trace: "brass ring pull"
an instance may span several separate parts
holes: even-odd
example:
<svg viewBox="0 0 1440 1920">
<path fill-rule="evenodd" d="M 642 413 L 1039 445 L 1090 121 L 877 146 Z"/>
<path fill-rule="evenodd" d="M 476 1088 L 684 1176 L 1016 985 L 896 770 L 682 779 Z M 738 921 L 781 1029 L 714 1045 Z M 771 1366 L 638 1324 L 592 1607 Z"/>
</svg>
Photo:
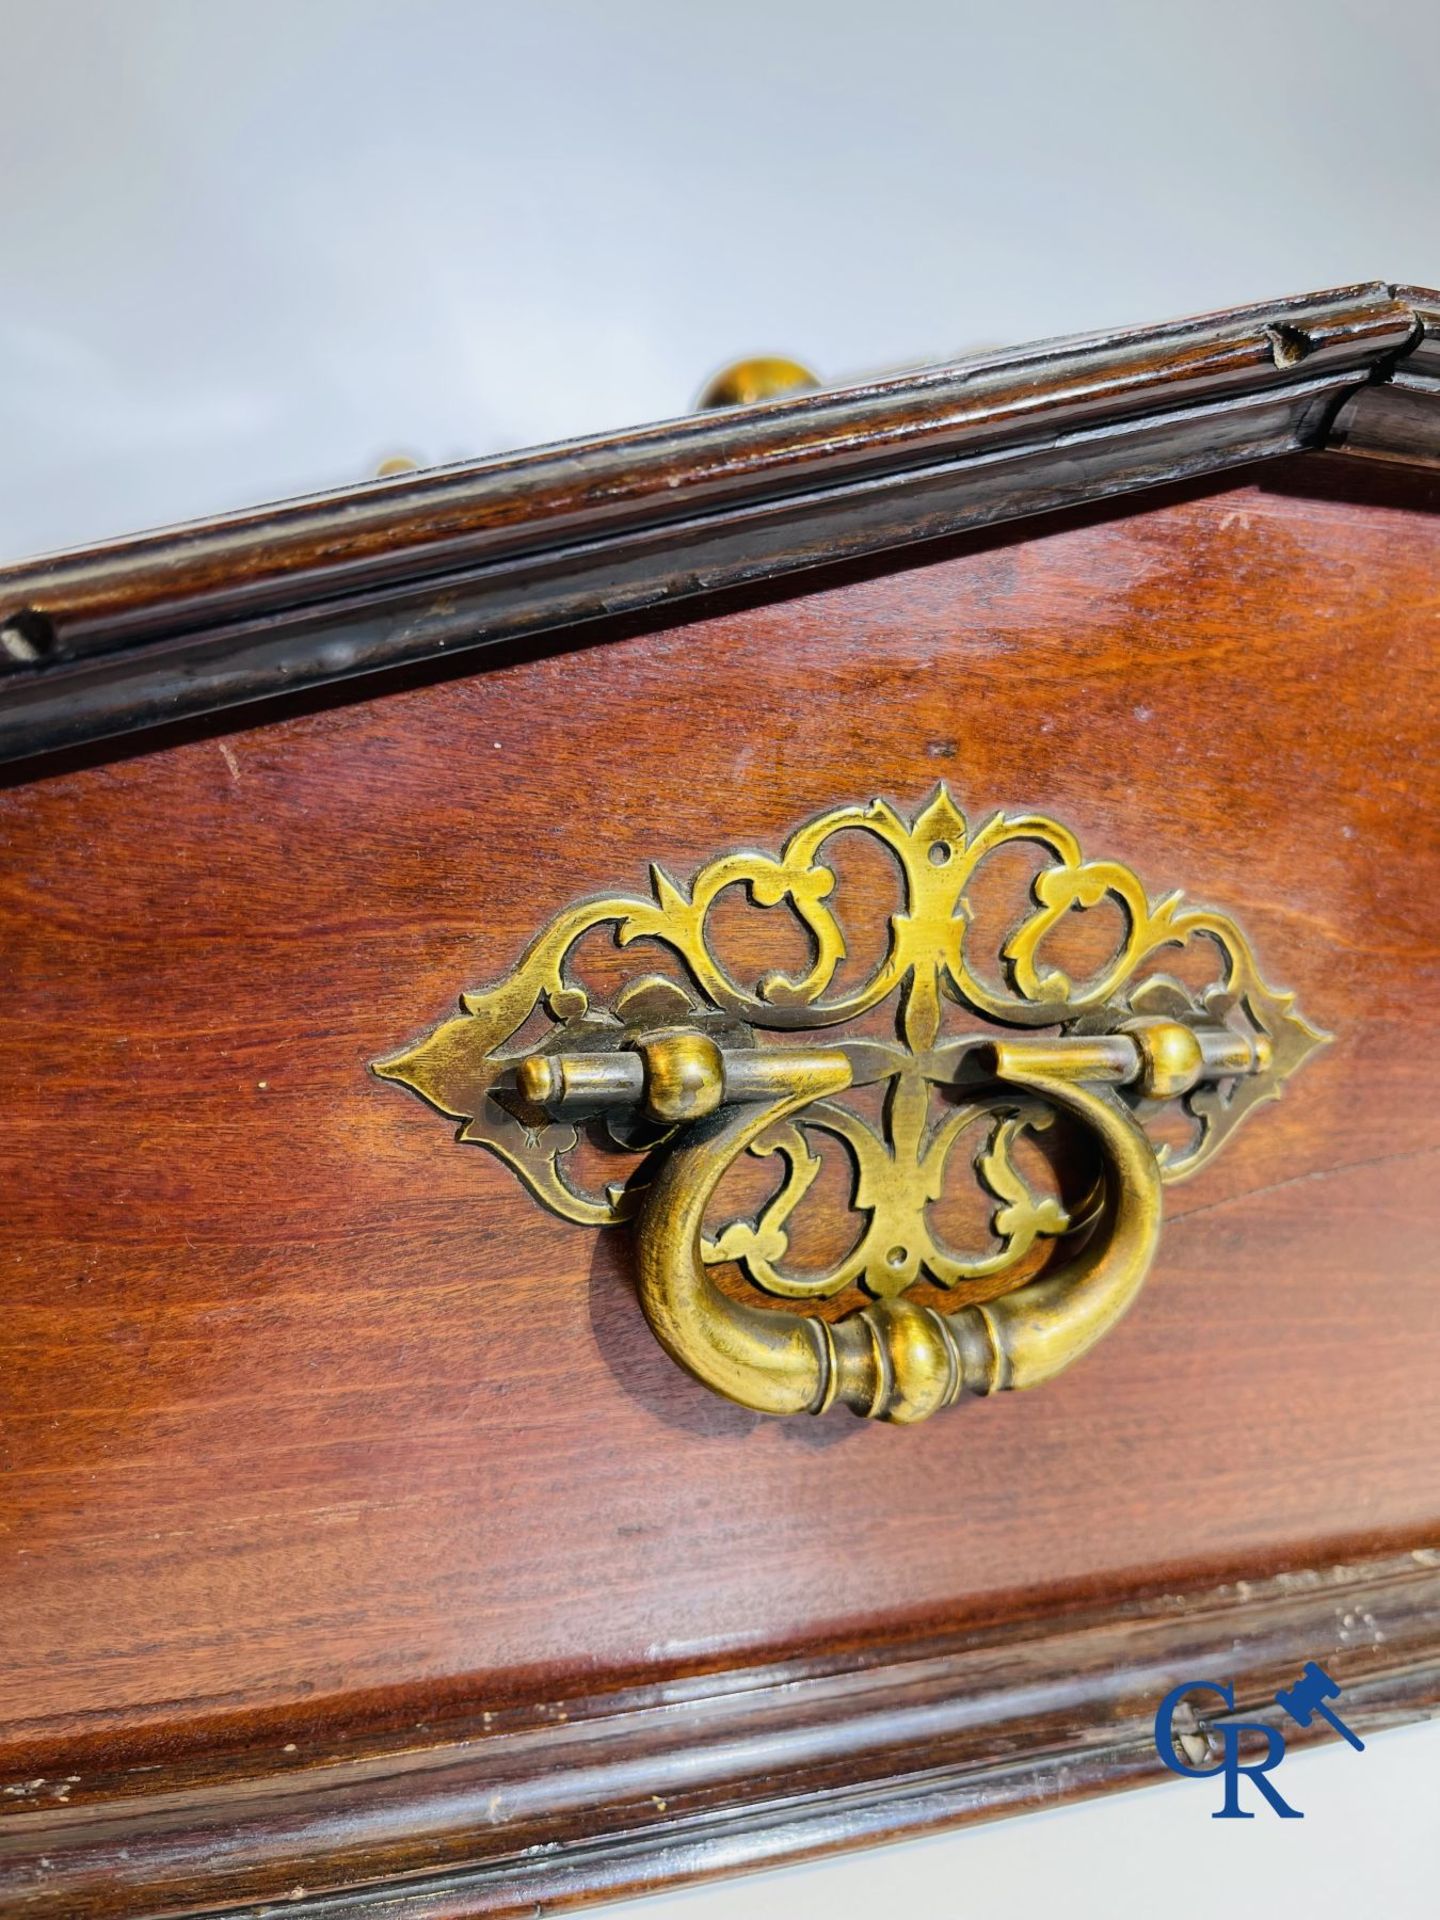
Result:
<svg viewBox="0 0 1440 1920">
<path fill-rule="evenodd" d="M 1082 1046 L 1045 1056 L 1001 1043 L 992 1048 L 993 1069 L 1000 1081 L 1040 1093 L 1090 1127 L 1102 1151 L 1104 1200 L 1100 1216 L 1079 1253 L 1011 1294 L 949 1314 L 899 1298 L 866 1305 L 829 1324 L 818 1316 L 782 1314 L 732 1300 L 712 1282 L 702 1252 L 703 1224 L 717 1188 L 734 1161 L 772 1125 L 851 1084 L 850 1063 L 842 1052 L 795 1052 L 791 1088 L 760 1110 L 729 1109 L 691 1129 L 668 1157 L 645 1203 L 638 1229 L 640 1296 L 649 1325 L 670 1355 L 714 1390 L 751 1409 L 774 1414 L 821 1413 L 838 1401 L 867 1417 L 908 1424 L 925 1418 L 967 1391 L 982 1394 L 1046 1381 L 1088 1349 L 1127 1309 L 1150 1268 L 1161 1224 L 1160 1175 L 1153 1150 L 1141 1129 L 1109 1091 L 1073 1077 L 1093 1063 L 1093 1050 Z"/>
<path fill-rule="evenodd" d="M 1044 816 L 996 817 L 972 834 L 943 787 L 911 822 L 883 803 L 834 811 L 795 831 L 781 855 L 721 855 L 684 888 L 655 868 L 652 899 L 598 899 L 567 910 L 539 935 L 515 971 L 408 1052 L 375 1067 L 463 1122 L 459 1137 L 495 1151 L 553 1211 L 595 1226 L 637 1216 L 640 1304 L 665 1351 L 714 1391 L 765 1414 L 819 1413 L 840 1402 L 866 1417 L 912 1424 L 959 1398 L 1045 1382 L 1090 1348 L 1133 1303 L 1161 1237 L 1162 1183 L 1192 1174 L 1325 1038 L 1264 983 L 1235 922 L 1169 895 L 1153 905 L 1128 867 L 1084 860 L 1072 834 Z M 827 901 L 837 880 L 822 851 L 843 830 L 871 834 L 895 857 L 905 889 L 883 959 L 858 989 L 832 991 L 847 946 Z M 813 963 L 801 977 L 774 973 L 747 987 L 712 952 L 707 916 L 720 893 L 743 885 L 757 906 L 789 908 L 810 935 Z M 855 1167 L 854 1207 L 866 1224 L 849 1253 L 816 1273 L 792 1265 L 792 1220 L 820 1169 L 816 1137 L 841 1142 Z M 1032 909 L 1001 946 L 1001 988 L 970 952 L 974 917 L 968 891 L 983 860 L 1019 841 L 1049 857 L 1031 885 Z M 600 1007 L 575 980 L 570 959 L 584 933 L 609 923 L 621 945 L 641 937 L 671 950 L 682 978 L 642 974 Z M 1100 1168 L 1080 1209 L 1037 1191 L 1014 1156 L 1019 1139 L 1063 1115 Z M 980 1137 L 974 1165 L 993 1200 L 993 1247 L 959 1254 L 932 1218 L 958 1140 Z M 1117 952 L 1079 983 L 1041 956 L 1061 918 L 1117 901 L 1127 926 Z M 776 1155 L 784 1175 L 757 1213 L 715 1226 L 726 1176 L 746 1154 Z M 594 1194 L 574 1177 L 583 1133 L 599 1130 L 637 1157 L 632 1178 Z M 1216 955 L 1220 977 L 1199 993 L 1150 965 L 1158 951 L 1194 942 Z M 899 998 L 896 1040 L 852 1029 L 893 994 Z M 870 1297 L 831 1318 L 764 1302 L 842 1299 L 848 1290 Z M 1183 1148 L 1151 1136 L 1150 1121 L 1167 1109 L 1191 1123 Z M 538 1010 L 551 1022 L 539 1045 L 514 1053 L 505 1048 Z M 879 1127 L 845 1098 L 866 1085 L 885 1090 Z M 711 1270 L 733 1262 L 755 1294 L 719 1287 Z M 967 1009 L 987 1025 L 947 1032 L 947 1007 Z M 760 1041 L 765 1030 L 803 1034 L 818 1045 Z M 1058 1250 L 1036 1273 L 1035 1251 L 1049 1239 Z"/>
</svg>

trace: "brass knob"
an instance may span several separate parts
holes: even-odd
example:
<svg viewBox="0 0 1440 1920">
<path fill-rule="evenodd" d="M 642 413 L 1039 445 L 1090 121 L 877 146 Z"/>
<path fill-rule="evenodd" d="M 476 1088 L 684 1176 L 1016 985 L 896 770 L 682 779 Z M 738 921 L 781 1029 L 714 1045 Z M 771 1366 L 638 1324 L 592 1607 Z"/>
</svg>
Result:
<svg viewBox="0 0 1440 1920">
<path fill-rule="evenodd" d="M 783 357 L 759 356 L 740 360 L 726 366 L 709 381 L 700 396 L 696 406 L 702 411 L 726 407 L 750 405 L 820 388 L 821 383 L 814 373 L 800 363 Z"/>
</svg>

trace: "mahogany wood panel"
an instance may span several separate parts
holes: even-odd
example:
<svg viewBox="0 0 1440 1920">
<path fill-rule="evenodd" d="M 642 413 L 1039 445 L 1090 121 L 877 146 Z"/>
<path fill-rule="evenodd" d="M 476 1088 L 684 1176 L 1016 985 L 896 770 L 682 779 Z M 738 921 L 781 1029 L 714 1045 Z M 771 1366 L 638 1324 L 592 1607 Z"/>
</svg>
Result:
<svg viewBox="0 0 1440 1920">
<path fill-rule="evenodd" d="M 1433 708 L 1440 523 L 1416 506 L 1324 496 L 1276 479 L 971 544 L 806 594 L 18 784 L 0 798 L 6 997 L 0 1094 L 7 1125 L 0 1713 L 12 1775 L 65 1776 L 261 1732 L 282 1744 L 386 1720 L 411 1725 L 778 1654 L 1052 1608 L 1065 1598 L 1297 1562 L 1321 1540 L 1346 1553 L 1436 1538 L 1440 1336 Z M 773 845 L 806 814 L 877 791 L 913 805 L 943 776 L 973 819 L 1001 806 L 1045 808 L 1147 879 L 1236 913 L 1266 967 L 1336 1039 L 1195 1184 L 1173 1191 L 1158 1268 L 1131 1317 L 1072 1373 L 1036 1394 L 965 1406 L 914 1432 L 837 1418 L 771 1423 L 714 1400 L 659 1351 L 630 1293 L 627 1242 L 552 1221 L 488 1155 L 454 1146 L 437 1117 L 365 1070 L 513 961 L 531 932 L 577 894 L 640 883 L 652 857 L 683 873 L 731 844 Z"/>
</svg>

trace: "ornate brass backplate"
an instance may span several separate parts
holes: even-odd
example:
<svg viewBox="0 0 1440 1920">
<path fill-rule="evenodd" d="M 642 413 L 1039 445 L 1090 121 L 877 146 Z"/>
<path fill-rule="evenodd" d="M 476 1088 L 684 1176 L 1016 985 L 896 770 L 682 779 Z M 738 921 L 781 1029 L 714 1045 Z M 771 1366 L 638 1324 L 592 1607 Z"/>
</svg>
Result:
<svg viewBox="0 0 1440 1920">
<path fill-rule="evenodd" d="M 1150 1266 L 1161 1226 L 1161 1185 L 1196 1173 L 1326 1038 L 1262 979 L 1245 936 L 1231 919 L 1168 894 L 1153 902 L 1128 866 L 1084 857 L 1073 833 L 1045 815 L 995 815 L 972 833 L 943 785 L 910 821 L 884 800 L 833 809 L 795 830 L 778 857 L 742 851 L 712 859 L 686 887 L 652 866 L 650 895 L 587 900 L 559 914 L 497 985 L 462 996 L 462 1014 L 375 1069 L 461 1122 L 458 1139 L 490 1148 L 554 1212 L 583 1225 L 608 1227 L 637 1214 L 640 1299 L 655 1334 L 678 1361 L 716 1390 L 762 1412 L 822 1411 L 839 1399 L 868 1417 L 917 1421 L 961 1394 L 1037 1384 L 1080 1355 L 1127 1308 Z M 832 841 L 849 832 L 879 842 L 896 864 L 901 891 L 883 956 L 859 985 L 835 986 L 848 950 L 836 913 Z M 733 887 L 761 909 L 785 908 L 809 936 L 809 966 L 742 984 L 716 956 L 711 909 Z M 794 1264 L 792 1219 L 821 1171 L 824 1142 L 838 1142 L 854 1165 L 853 1209 L 864 1221 L 850 1250 L 812 1270 Z M 978 954 L 971 897 L 981 871 L 1003 848 L 1039 856 L 1028 909 L 991 957 Z M 640 970 L 603 1005 L 575 979 L 574 950 L 593 929 L 609 926 L 619 947 L 654 941 L 678 963 L 678 979 Z M 1077 1201 L 1038 1191 L 1018 1149 L 1061 1115 L 1090 1143 L 1095 1170 Z M 934 1215 L 962 1140 L 991 1200 L 993 1244 L 970 1254 L 949 1246 Z M 1045 956 L 1063 920 L 1111 904 L 1124 918 L 1115 951 L 1078 981 Z M 717 1223 L 709 1218 L 721 1181 L 743 1154 L 775 1155 L 781 1178 L 757 1212 Z M 578 1174 L 583 1136 L 600 1128 L 635 1161 L 628 1177 L 592 1191 Z M 1208 951 L 1210 983 L 1198 988 L 1155 966 L 1157 955 Z M 762 1301 L 835 1299 L 854 1289 L 862 1300 L 848 1312 L 806 1313 Z M 878 1122 L 842 1096 L 872 1084 L 885 1091 Z M 894 1034 L 853 1029 L 894 996 Z M 716 1285 L 713 1269 L 736 1262 L 752 1295 Z M 1056 1248 L 1036 1274 L 1037 1244 Z M 779 1037 L 824 1035 L 823 1046 Z M 534 1045 L 517 1037 L 540 1022 Z"/>
</svg>

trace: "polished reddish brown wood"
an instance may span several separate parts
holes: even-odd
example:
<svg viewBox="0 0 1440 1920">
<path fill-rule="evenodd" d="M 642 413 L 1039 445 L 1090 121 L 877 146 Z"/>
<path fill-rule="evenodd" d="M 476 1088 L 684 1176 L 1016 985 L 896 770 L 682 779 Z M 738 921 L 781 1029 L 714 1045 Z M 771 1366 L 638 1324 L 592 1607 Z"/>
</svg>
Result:
<svg viewBox="0 0 1440 1920">
<path fill-rule="evenodd" d="M 1224 1613 L 1271 1571 L 1386 1556 L 1302 1629 L 1372 1692 L 1376 1722 L 1432 1701 L 1438 1678 L 1431 1550 L 1440 1543 L 1437 1084 L 1434 658 L 1440 523 L 1424 478 L 1315 458 L 1268 466 L 1252 481 L 928 547 L 779 596 L 772 586 L 668 629 L 652 623 L 343 701 L 333 689 L 282 720 L 38 768 L 0 794 L 0 930 L 6 966 L 0 1081 L 8 1154 L 0 1360 L 0 1766 L 24 1909 L 64 1915 L 161 1912 L 474 1867 L 403 1910 L 474 1913 L 616 1890 L 631 1869 L 583 1852 L 544 1876 L 503 1862 L 525 1846 L 660 1834 L 638 1884 L 916 1827 L 1061 1791 L 1026 1774 L 989 1801 L 964 1769 L 992 1769 L 1011 1735 L 943 1750 L 968 1785 L 883 1816 L 877 1787 L 932 1750 L 901 1714 L 882 1733 L 827 1691 L 835 1674 L 872 1667 L 885 1695 L 900 1649 L 1042 1636 L 1004 1685 L 1085 1664 L 1060 1617 L 1143 1623 L 1150 1594 L 1229 1589 L 1194 1602 L 1206 1647 L 1235 1642 Z M 806 814 L 877 791 L 911 807 L 942 778 L 968 813 L 1043 807 L 1147 880 L 1235 913 L 1263 964 L 1336 1039 L 1194 1184 L 1171 1191 L 1159 1265 L 1131 1316 L 1075 1370 L 1036 1394 L 962 1406 L 920 1430 L 758 1418 L 710 1397 L 655 1346 L 632 1295 L 628 1242 L 563 1224 L 368 1065 L 444 1015 L 458 985 L 494 979 L 555 910 L 582 893 L 639 885 L 652 857 L 683 874 L 732 844 L 774 845 Z M 752 1771 L 717 1760 L 683 1818 L 741 1820 L 729 1843 L 682 1825 L 685 1762 L 657 1758 L 643 1714 L 685 1706 L 674 1748 L 751 1736 L 716 1702 L 813 1678 L 815 1706 Z M 577 1747 L 470 1761 L 468 1742 L 614 1713 L 639 1741 L 607 1788 Z M 353 1753 L 357 1803 L 284 1799 L 287 1769 L 320 1794 Z M 1070 1791 L 1137 1776 L 1135 1729 L 1122 1755 L 1075 1771 Z M 1246 1669 L 1268 1685 L 1292 1646 L 1275 1628 Z M 814 1818 L 757 1812 L 783 1772 Z M 1064 1736 L 1090 1753 L 1108 1708 L 1099 1694 Z M 476 1824 L 508 1767 L 533 1783 Z M 807 1744 L 837 1713 L 846 1731 L 821 1764 Z M 731 934 L 759 957 L 754 914 Z"/>
<path fill-rule="evenodd" d="M 1302 1556 L 1317 1538 L 1359 1546 L 1432 1534 L 1437 1520 L 1435 915 L 1431 720 L 1436 521 L 1419 508 L 1326 497 L 1298 475 L 1004 540 L 765 605 L 33 781 L 3 796 L 8 983 L 3 1096 L 11 1165 L 4 1338 L 7 1598 L 0 1709 L 17 1768 L 69 1771 L 65 1755 L 188 1739 L 237 1715 L 285 1731 L 618 1682 L 901 1626 L 976 1618 L 1073 1590 Z M 1151 879 L 1236 912 L 1264 962 L 1337 1039 L 1199 1182 L 1172 1194 L 1159 1269 L 1135 1313 L 1082 1367 L 1036 1396 L 967 1407 L 918 1434 L 841 1422 L 772 1424 L 709 1398 L 654 1346 L 630 1293 L 627 1244 L 560 1224 L 365 1065 L 443 1014 L 458 982 L 495 976 L 556 907 L 591 889 L 638 880 L 654 855 L 685 872 L 724 844 L 771 844 L 809 811 L 876 790 L 914 802 L 942 775 L 969 810 L 1042 805 Z"/>
</svg>

